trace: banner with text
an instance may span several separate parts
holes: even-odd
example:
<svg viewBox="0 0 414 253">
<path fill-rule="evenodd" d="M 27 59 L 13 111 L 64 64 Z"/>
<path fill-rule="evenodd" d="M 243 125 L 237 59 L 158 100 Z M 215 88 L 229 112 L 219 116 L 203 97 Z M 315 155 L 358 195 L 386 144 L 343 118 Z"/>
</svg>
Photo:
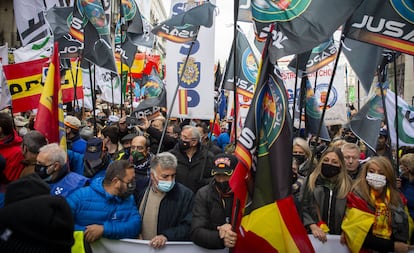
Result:
<svg viewBox="0 0 414 253">
<path fill-rule="evenodd" d="M 167 101 L 167 108 L 172 107 L 171 117 L 187 118 L 212 119 L 214 115 L 214 55 L 215 27 L 213 23 L 213 27 L 207 28 L 201 25 L 197 39 L 190 51 L 191 42 L 184 44 L 180 44 L 167 41 L 166 46 L 166 71 L 168 74 L 166 77 Z M 171 11 L 172 15 L 177 15 L 192 8 L 202 1 L 197 1 L 191 4 L 186 1 L 180 0 L 176 0 L 171 2 Z M 186 69 L 183 71 L 184 64 L 189 53 Z M 177 95 L 174 99 L 175 91 L 178 85 Z M 212 1 L 213 5 L 216 2 Z"/>
<path fill-rule="evenodd" d="M 345 124 L 347 122 L 346 95 L 346 89 L 344 80 L 345 66 L 338 66 L 336 72 L 329 98 L 326 98 L 330 80 L 333 72 L 333 64 L 330 64 L 317 71 L 308 75 L 309 80 L 313 87 L 315 86 L 315 77 L 317 82 L 315 91 L 315 95 L 321 111 L 322 112 L 325 101 L 328 100 L 327 107 L 324 119 L 325 125 Z M 285 83 L 289 98 L 289 109 L 292 116 L 295 83 L 295 73 L 289 70 L 282 70 L 282 77 Z M 301 78 L 298 78 L 298 85 L 296 91 L 296 99 L 299 100 L 300 94 L 300 88 Z M 295 127 L 299 127 L 299 118 L 295 116 Z M 296 110 L 296 114 L 299 113 L 298 103 L 295 108 Z"/>
</svg>

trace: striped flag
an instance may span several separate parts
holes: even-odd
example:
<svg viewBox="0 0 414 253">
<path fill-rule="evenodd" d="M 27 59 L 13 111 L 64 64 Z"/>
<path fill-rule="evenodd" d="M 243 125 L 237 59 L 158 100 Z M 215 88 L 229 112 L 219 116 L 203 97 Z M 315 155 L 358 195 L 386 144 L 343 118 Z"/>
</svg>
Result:
<svg viewBox="0 0 414 253">
<path fill-rule="evenodd" d="M 279 70 L 272 66 L 266 51 L 259 75 L 259 78 L 250 109 L 248 114 L 235 151 L 239 161 L 235 171 L 230 180 L 230 184 L 234 192 L 235 208 L 239 202 L 241 210 L 232 220 L 236 220 L 236 230 L 238 238 L 234 253 L 249 252 L 315 252 L 297 212 L 291 192 L 292 171 L 290 171 L 292 151 L 292 130 L 290 126 L 290 119 L 287 96 Z"/>
<path fill-rule="evenodd" d="M 46 137 L 49 143 L 59 143 L 60 146 L 66 150 L 66 136 L 64 124 L 64 118 L 61 87 L 59 51 L 57 42 L 55 42 L 54 49 L 50 65 L 48 71 L 45 84 L 40 99 L 34 127 Z"/>
</svg>

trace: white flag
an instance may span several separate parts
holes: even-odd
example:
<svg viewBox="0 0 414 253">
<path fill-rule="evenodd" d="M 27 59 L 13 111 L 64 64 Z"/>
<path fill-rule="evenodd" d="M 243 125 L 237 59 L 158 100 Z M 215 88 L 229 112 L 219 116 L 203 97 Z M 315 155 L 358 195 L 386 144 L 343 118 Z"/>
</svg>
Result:
<svg viewBox="0 0 414 253">
<path fill-rule="evenodd" d="M 51 56 L 53 49 L 53 40 L 54 42 L 53 36 L 48 36 L 46 37 L 41 39 L 37 41 L 30 43 L 27 45 L 19 48 L 14 51 L 14 57 L 15 63 L 19 63 L 34 60 L 43 58 L 47 58 Z"/>
<path fill-rule="evenodd" d="M 410 106 L 400 97 L 398 97 L 397 108 L 398 114 L 397 112 L 398 118 L 396 115 L 395 93 L 388 89 L 386 92 L 386 109 L 388 121 L 388 131 L 391 138 L 391 144 L 396 146 L 397 134 L 398 129 L 399 146 L 414 146 L 414 107 Z"/>
</svg>

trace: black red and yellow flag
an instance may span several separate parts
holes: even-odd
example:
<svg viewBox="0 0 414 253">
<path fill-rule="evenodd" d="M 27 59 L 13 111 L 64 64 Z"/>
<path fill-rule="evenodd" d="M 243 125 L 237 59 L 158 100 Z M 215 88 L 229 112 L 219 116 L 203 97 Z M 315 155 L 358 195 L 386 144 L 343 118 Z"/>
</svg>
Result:
<svg viewBox="0 0 414 253">
<path fill-rule="evenodd" d="M 234 253 L 249 252 L 315 252 L 297 212 L 291 192 L 291 184 L 292 174 L 291 167 L 292 145 L 292 131 L 290 125 L 290 116 L 288 110 L 287 94 L 279 72 L 270 62 L 266 51 L 259 75 L 260 76 L 248 114 L 236 148 L 236 152 L 239 162 L 233 175 L 230 180 L 230 184 L 234 192 L 235 203 L 240 202 L 240 211 L 237 216 L 235 231 L 239 234 Z"/>
</svg>

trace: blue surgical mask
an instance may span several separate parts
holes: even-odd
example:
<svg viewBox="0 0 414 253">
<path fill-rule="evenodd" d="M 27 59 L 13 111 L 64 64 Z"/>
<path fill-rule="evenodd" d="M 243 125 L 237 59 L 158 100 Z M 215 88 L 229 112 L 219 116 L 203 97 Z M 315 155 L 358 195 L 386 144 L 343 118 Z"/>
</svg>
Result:
<svg viewBox="0 0 414 253">
<path fill-rule="evenodd" d="M 166 193 L 167 192 L 168 192 L 173 188 L 175 184 L 175 180 L 170 181 L 166 181 L 160 180 L 159 179 L 157 187 L 158 189 L 159 190 Z"/>
</svg>

